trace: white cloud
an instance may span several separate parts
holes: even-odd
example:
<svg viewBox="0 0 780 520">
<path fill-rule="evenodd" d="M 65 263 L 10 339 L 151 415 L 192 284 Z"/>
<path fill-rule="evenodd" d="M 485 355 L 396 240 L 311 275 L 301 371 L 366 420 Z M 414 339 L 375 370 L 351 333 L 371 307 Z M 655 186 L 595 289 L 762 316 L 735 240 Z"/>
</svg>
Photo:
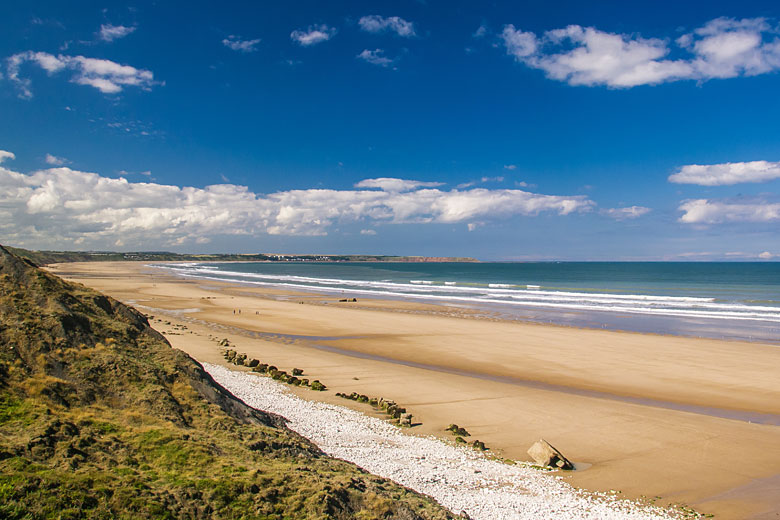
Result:
<svg viewBox="0 0 780 520">
<path fill-rule="evenodd" d="M 223 45 L 235 51 L 247 53 L 252 52 L 256 52 L 257 50 L 256 46 L 261 41 L 260 39 L 242 40 L 233 35 L 229 35 L 228 37 L 222 40 Z"/>
<path fill-rule="evenodd" d="M 503 168 L 509 170 L 516 170 L 517 168 L 517 166 L 513 164 L 508 164 L 510 165 L 504 165 Z"/>
<path fill-rule="evenodd" d="M 728 18 L 718 18 L 675 40 L 679 50 L 689 55 L 679 59 L 668 59 L 671 49 L 666 39 L 644 38 L 634 34 L 609 33 L 595 28 L 572 25 L 565 28 L 548 31 L 541 36 L 519 30 L 512 25 L 506 25 L 501 35 L 507 53 L 526 65 L 545 71 L 548 77 L 574 85 L 596 86 L 603 85 L 615 88 L 624 88 L 690 79 L 702 81 L 717 78 L 758 75 L 780 69 L 780 40 L 776 37 L 777 31 L 762 18 L 736 20 Z"/>
<path fill-rule="evenodd" d="M 45 162 L 50 165 L 56 166 L 60 166 L 65 164 L 68 162 L 66 159 L 52 155 L 47 153 L 45 157 Z"/>
<path fill-rule="evenodd" d="M 361 229 L 360 232 L 361 235 L 376 235 L 376 231 L 371 229 Z"/>
<path fill-rule="evenodd" d="M 488 27 L 483 23 L 478 27 L 472 35 L 472 37 L 477 39 L 482 38 L 487 35 L 488 31 Z"/>
<path fill-rule="evenodd" d="M 378 15 L 362 16 L 358 22 L 362 30 L 369 32 L 376 33 L 386 31 L 391 31 L 402 37 L 412 37 L 416 35 L 414 28 L 414 24 L 403 19 L 397 16 L 387 17 L 383 17 Z"/>
<path fill-rule="evenodd" d="M 600 212 L 609 217 L 619 220 L 634 219 L 642 216 L 652 211 L 650 208 L 639 206 L 631 206 L 629 207 L 605 209 Z"/>
<path fill-rule="evenodd" d="M 384 67 L 388 67 L 394 64 L 396 59 L 387 58 L 384 54 L 384 50 L 380 49 L 370 50 L 365 48 L 361 53 L 356 56 L 356 58 L 361 59 L 369 63 L 380 66 Z"/>
<path fill-rule="evenodd" d="M 306 31 L 300 30 L 293 31 L 290 35 L 290 38 L 302 46 L 309 46 L 329 40 L 337 34 L 337 29 L 323 24 L 310 26 Z"/>
<path fill-rule="evenodd" d="M 684 184 L 693 184 L 705 186 L 731 185 L 741 183 L 752 183 L 765 182 L 780 178 L 780 162 L 758 161 L 726 163 L 707 165 L 686 165 L 668 178 L 669 182 Z"/>
<path fill-rule="evenodd" d="M 125 86 L 134 86 L 147 90 L 160 83 L 155 81 L 151 71 L 145 70 L 103 59 L 88 58 L 81 56 L 52 55 L 47 53 L 27 51 L 13 55 L 7 61 L 7 70 L 8 78 L 16 83 L 20 90 L 20 96 L 24 98 L 32 97 L 29 79 L 19 77 L 21 64 L 29 62 L 37 65 L 51 75 L 66 69 L 74 71 L 71 81 L 75 83 L 94 87 L 104 93 L 116 93 L 122 91 Z"/>
<path fill-rule="evenodd" d="M 102 24 L 100 28 L 99 35 L 100 39 L 107 42 L 111 42 L 117 39 L 124 38 L 136 30 L 136 27 L 119 25 L 117 26 L 109 24 Z"/>
<path fill-rule="evenodd" d="M 693 62 L 699 76 L 704 79 L 715 78 L 729 78 L 741 75 L 752 76 L 774 71 L 780 68 L 780 40 L 776 38 L 777 28 L 771 27 L 764 18 L 745 19 L 739 20 L 722 17 L 710 21 L 702 27 L 678 39 L 678 44 L 693 51 L 697 57 Z M 764 35 L 772 35 L 771 41 Z"/>
<path fill-rule="evenodd" d="M 504 27 L 501 35 L 508 54 L 512 55 L 519 60 L 533 55 L 537 49 L 537 39 L 535 34 L 516 30 L 514 25 L 510 24 Z"/>
<path fill-rule="evenodd" d="M 468 188 L 474 186 L 479 183 L 503 182 L 505 178 L 503 176 L 489 177 L 485 176 L 476 181 L 471 181 L 459 184 L 456 187 L 460 189 Z M 519 185 L 518 182 L 514 184 Z"/>
<path fill-rule="evenodd" d="M 776 256 L 766 250 L 758 255 L 759 258 L 763 260 L 768 260 Z"/>
<path fill-rule="evenodd" d="M 443 191 L 416 181 L 401 181 L 401 189 L 375 179 L 358 183 L 361 187 L 376 186 L 381 189 L 332 190 L 328 189 L 291 190 L 262 195 L 251 192 L 247 187 L 225 184 L 197 188 L 128 181 L 60 167 L 24 174 L 0 167 L 0 240 L 36 247 L 61 247 L 78 243 L 84 247 L 108 247 L 120 238 L 127 247 L 158 247 L 202 242 L 220 235 L 325 235 L 336 224 L 354 222 L 381 223 L 452 223 L 481 221 L 518 215 L 532 216 L 544 212 L 562 215 L 590 210 L 594 204 L 585 197 L 541 195 L 519 190 L 491 190 L 483 189 Z"/>
<path fill-rule="evenodd" d="M 0 163 L 1 163 L 8 159 L 14 160 L 16 155 L 11 152 L 0 150 Z"/>
<path fill-rule="evenodd" d="M 408 191 L 423 187 L 437 187 L 445 184 L 440 182 L 420 181 L 395 178 L 388 178 L 385 177 L 381 178 L 365 179 L 355 184 L 355 188 L 378 188 L 384 191 L 391 192 L 401 192 Z"/>
<path fill-rule="evenodd" d="M 736 222 L 743 222 L 762 223 L 780 221 L 780 203 L 773 203 L 761 201 L 735 202 L 703 199 L 687 200 L 679 206 L 679 210 L 685 213 L 679 218 L 680 222 L 692 224 L 712 224 Z"/>
</svg>

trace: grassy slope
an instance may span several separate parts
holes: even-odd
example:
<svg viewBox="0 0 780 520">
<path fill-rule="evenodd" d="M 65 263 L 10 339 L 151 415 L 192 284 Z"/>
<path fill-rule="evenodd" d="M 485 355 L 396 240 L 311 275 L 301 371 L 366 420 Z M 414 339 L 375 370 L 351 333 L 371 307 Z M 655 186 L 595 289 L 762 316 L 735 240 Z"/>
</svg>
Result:
<svg viewBox="0 0 780 520">
<path fill-rule="evenodd" d="M 344 462 L 328 458 L 306 440 L 284 427 L 284 419 L 248 408 L 214 382 L 193 359 L 170 346 L 138 312 L 83 286 L 71 284 L 32 266 L 0 247 L 0 518 L 398 518 L 449 518 L 449 514 L 433 501 Z"/>
</svg>

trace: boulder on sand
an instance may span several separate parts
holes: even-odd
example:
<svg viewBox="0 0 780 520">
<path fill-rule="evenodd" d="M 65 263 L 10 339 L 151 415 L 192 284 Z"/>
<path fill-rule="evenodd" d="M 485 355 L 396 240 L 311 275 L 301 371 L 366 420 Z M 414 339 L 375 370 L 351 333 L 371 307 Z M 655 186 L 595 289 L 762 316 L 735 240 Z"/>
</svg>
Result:
<svg viewBox="0 0 780 520">
<path fill-rule="evenodd" d="M 544 439 L 540 439 L 529 448 L 527 452 L 539 465 L 568 470 L 574 469 L 574 465 L 561 453 Z"/>
</svg>

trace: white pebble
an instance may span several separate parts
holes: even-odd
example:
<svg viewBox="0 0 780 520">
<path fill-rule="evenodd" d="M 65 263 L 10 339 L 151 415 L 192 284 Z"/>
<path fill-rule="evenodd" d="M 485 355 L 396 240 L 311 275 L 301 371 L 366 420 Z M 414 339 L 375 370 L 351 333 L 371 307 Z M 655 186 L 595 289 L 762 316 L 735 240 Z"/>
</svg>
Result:
<svg viewBox="0 0 780 520">
<path fill-rule="evenodd" d="M 221 366 L 203 363 L 204 367 L 216 381 L 251 407 L 281 415 L 287 419 L 290 428 L 313 442 L 328 455 L 354 463 L 369 472 L 389 479 L 432 498 L 455 513 L 466 512 L 473 520 L 526 519 L 538 520 L 542 518 L 618 520 L 666 520 L 678 518 L 673 512 L 616 498 L 607 494 L 592 493 L 576 489 L 553 474 L 547 474 L 520 464 L 510 465 L 490 459 L 470 448 L 450 445 L 436 438 L 407 435 L 399 428 L 380 419 L 367 416 L 347 408 L 299 398 L 284 385 L 264 376 L 230 370 Z"/>
</svg>

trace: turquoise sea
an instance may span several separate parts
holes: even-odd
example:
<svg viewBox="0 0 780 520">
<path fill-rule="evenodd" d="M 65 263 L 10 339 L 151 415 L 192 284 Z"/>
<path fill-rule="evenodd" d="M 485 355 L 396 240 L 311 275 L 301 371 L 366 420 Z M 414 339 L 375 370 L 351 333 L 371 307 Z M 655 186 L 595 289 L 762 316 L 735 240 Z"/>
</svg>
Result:
<svg viewBox="0 0 780 520">
<path fill-rule="evenodd" d="M 188 263 L 159 265 L 182 276 L 315 292 L 343 297 L 405 299 L 474 308 L 499 317 L 573 326 L 772 342 L 780 343 L 780 263 L 606 262 L 472 263 L 371 263 L 250 262 L 244 263 Z"/>
</svg>

